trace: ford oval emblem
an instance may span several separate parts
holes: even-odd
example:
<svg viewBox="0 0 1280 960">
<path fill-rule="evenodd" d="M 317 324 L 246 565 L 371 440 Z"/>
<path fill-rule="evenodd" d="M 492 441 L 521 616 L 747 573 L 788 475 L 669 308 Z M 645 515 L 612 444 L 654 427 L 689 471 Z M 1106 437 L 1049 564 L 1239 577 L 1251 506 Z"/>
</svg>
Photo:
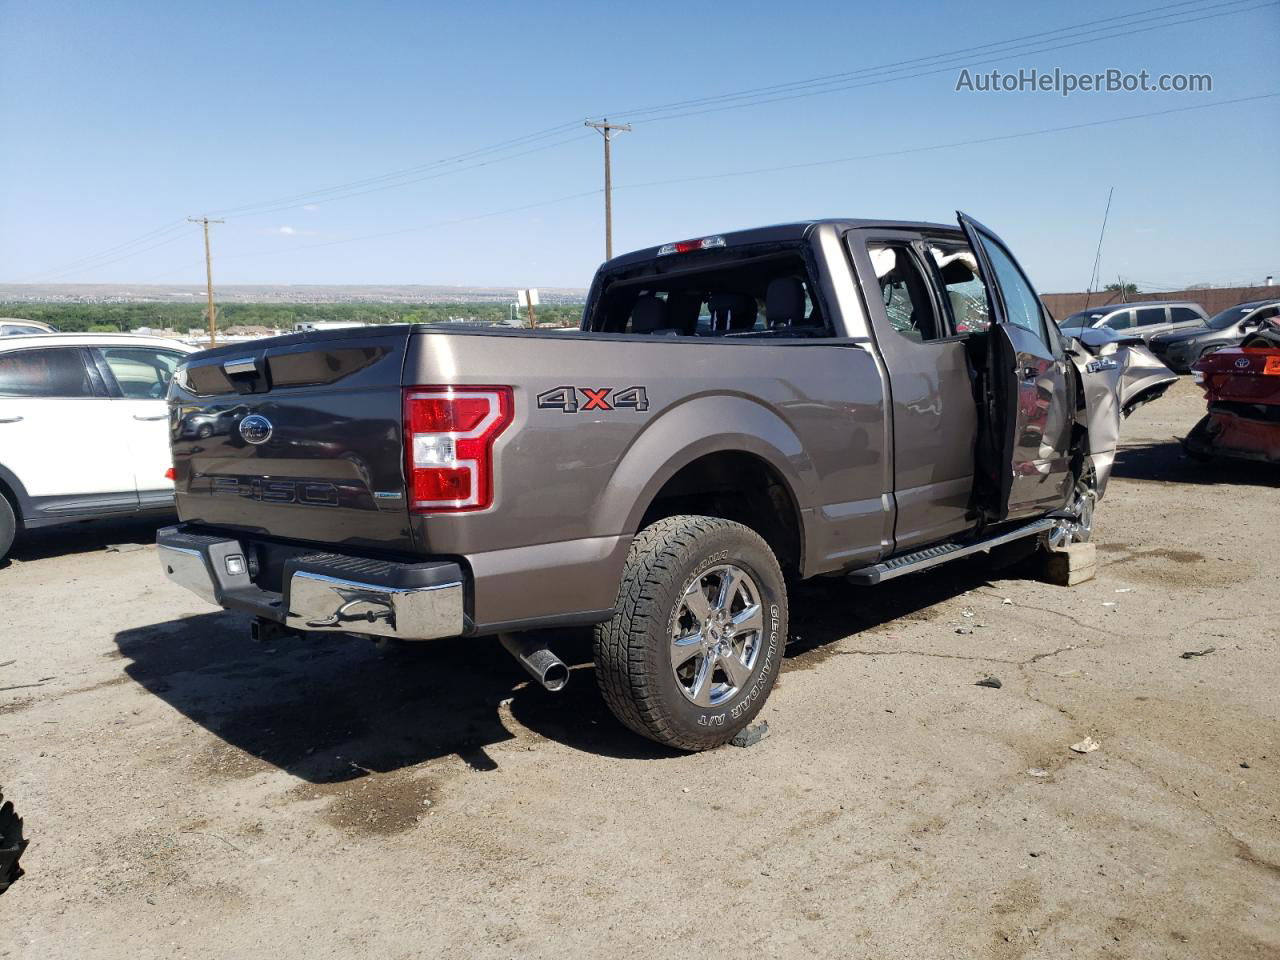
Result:
<svg viewBox="0 0 1280 960">
<path fill-rule="evenodd" d="M 244 440 L 253 445 L 259 445 L 269 441 L 273 431 L 273 426 L 267 418 L 262 415 L 254 414 L 244 418 L 239 425 L 239 431 Z"/>
</svg>

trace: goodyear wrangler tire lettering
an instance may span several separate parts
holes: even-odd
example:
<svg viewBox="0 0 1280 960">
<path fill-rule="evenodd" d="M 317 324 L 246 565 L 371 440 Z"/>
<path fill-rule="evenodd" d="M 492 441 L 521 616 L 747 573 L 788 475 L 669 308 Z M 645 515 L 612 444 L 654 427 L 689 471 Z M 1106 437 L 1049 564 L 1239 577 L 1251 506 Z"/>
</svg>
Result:
<svg viewBox="0 0 1280 960">
<path fill-rule="evenodd" d="M 643 736 L 682 750 L 703 750 L 723 744 L 751 722 L 766 701 L 780 670 L 786 635 L 787 605 L 785 586 L 777 560 L 759 534 L 740 524 L 706 516 L 677 516 L 659 521 L 637 534 L 628 557 L 613 619 L 595 629 L 596 674 L 604 699 L 621 722 Z"/>
</svg>

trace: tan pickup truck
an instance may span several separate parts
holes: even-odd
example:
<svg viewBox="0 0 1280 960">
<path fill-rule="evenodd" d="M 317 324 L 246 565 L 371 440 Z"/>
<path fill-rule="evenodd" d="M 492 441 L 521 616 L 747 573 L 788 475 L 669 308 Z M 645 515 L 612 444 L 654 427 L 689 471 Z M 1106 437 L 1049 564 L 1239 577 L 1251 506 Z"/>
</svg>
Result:
<svg viewBox="0 0 1280 960">
<path fill-rule="evenodd" d="M 693 751 L 725 743 L 758 713 L 777 677 L 787 635 L 789 578 L 844 575 L 855 590 L 1025 537 L 1056 544 L 1090 536 L 1094 504 L 1106 489 L 1122 412 L 1161 393 L 1175 378 L 1140 346 L 1115 342 L 1092 346 L 1062 336 L 1004 242 L 963 215 L 958 225 L 848 220 L 796 223 L 682 241 L 617 257 L 598 269 L 576 334 L 438 325 L 386 326 L 298 334 L 196 354 L 177 372 L 169 396 L 180 525 L 160 531 L 160 553 L 166 574 L 215 603 L 251 614 L 258 630 L 329 631 L 403 640 L 496 635 L 548 690 L 564 686 L 569 670 L 550 649 L 559 628 L 593 625 L 598 686 L 618 719 L 642 735 Z"/>
</svg>

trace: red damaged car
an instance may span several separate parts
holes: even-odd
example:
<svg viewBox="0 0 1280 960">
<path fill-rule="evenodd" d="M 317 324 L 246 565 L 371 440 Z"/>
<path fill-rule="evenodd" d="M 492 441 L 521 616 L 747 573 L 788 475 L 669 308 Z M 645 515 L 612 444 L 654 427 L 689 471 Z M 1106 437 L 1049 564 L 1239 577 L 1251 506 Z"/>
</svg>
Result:
<svg viewBox="0 0 1280 960">
<path fill-rule="evenodd" d="M 1205 389 L 1209 412 L 1182 441 L 1188 455 L 1200 459 L 1219 456 L 1280 463 L 1280 324 L 1273 320 L 1236 348 L 1222 349 L 1201 359 L 1192 366 L 1193 376 Z"/>
</svg>

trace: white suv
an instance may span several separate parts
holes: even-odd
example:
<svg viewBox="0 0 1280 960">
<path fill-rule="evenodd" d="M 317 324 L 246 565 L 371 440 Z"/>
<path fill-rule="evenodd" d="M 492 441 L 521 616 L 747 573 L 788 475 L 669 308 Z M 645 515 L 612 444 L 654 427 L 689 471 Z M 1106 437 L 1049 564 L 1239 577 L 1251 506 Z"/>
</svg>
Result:
<svg viewBox="0 0 1280 960">
<path fill-rule="evenodd" d="M 13 318 L 0 317 L 0 337 L 31 334 L 53 333 L 57 332 L 54 328 L 44 322 Z"/>
<path fill-rule="evenodd" d="M 172 508 L 173 484 L 166 474 L 171 465 L 165 396 L 173 371 L 193 348 L 173 340 L 120 334 L 9 335 L 0 339 L 0 559 L 6 556 L 17 530 L 80 520 Z"/>
</svg>

